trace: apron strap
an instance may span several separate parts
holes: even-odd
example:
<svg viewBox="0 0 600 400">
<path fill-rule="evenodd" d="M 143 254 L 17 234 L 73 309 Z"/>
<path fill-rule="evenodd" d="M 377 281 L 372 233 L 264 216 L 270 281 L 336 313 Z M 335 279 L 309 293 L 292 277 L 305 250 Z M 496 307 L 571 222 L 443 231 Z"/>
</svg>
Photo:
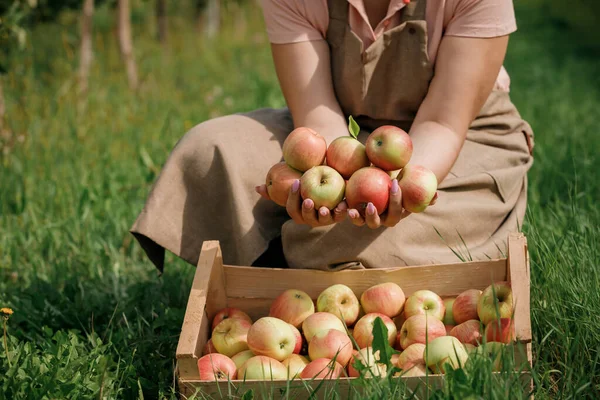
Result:
<svg viewBox="0 0 600 400">
<path fill-rule="evenodd" d="M 347 0 L 328 0 L 328 5 L 329 15 L 331 19 L 341 20 L 346 23 L 348 23 L 349 9 L 350 6 Z"/>
<path fill-rule="evenodd" d="M 426 14 L 426 0 L 410 0 L 406 5 L 401 11 L 401 24 L 408 21 L 421 20 L 425 20 Z"/>
</svg>

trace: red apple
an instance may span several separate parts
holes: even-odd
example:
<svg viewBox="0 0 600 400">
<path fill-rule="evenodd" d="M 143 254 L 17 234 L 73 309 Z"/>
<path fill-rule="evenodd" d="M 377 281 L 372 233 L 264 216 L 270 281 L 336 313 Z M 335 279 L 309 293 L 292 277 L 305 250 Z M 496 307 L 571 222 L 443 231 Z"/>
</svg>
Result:
<svg viewBox="0 0 600 400">
<path fill-rule="evenodd" d="M 206 343 L 204 347 L 203 346 L 202 354 L 205 355 L 213 353 L 218 353 L 218 352 L 214 346 L 211 338 Z"/>
<path fill-rule="evenodd" d="M 442 321 L 443 321 L 445 325 L 454 325 L 458 324 L 455 321 L 453 313 L 453 305 L 455 301 L 455 298 L 447 298 L 443 300 L 445 308 L 445 312 L 444 317 Z"/>
<path fill-rule="evenodd" d="M 244 319 L 228 318 L 218 324 L 213 331 L 211 339 L 215 348 L 218 352 L 227 356 L 231 357 L 240 352 L 248 349 L 247 337 L 251 324 L 251 323 Z"/>
<path fill-rule="evenodd" d="M 346 187 L 346 201 L 350 209 L 356 209 L 361 215 L 365 215 L 367 203 L 372 202 L 380 216 L 387 208 L 389 200 L 389 193 L 392 181 L 386 172 L 376 167 L 366 167 L 359 170 L 351 176 Z"/>
<path fill-rule="evenodd" d="M 300 376 L 303 379 L 336 379 L 344 374 L 344 368 L 337 362 L 332 361 L 334 360 L 323 358 L 319 358 L 312 361 L 305 367 Z"/>
<path fill-rule="evenodd" d="M 398 368 L 403 370 L 407 370 L 418 364 L 425 364 L 423 353 L 425 349 L 425 344 L 419 343 L 414 343 L 406 348 L 400 355 L 397 364 Z"/>
<path fill-rule="evenodd" d="M 398 335 L 402 348 L 405 349 L 412 344 L 417 343 L 421 343 L 426 344 L 428 340 L 430 342 L 438 337 L 446 335 L 444 324 L 438 319 L 424 314 L 417 314 L 407 319 Z"/>
<path fill-rule="evenodd" d="M 300 182 L 300 194 L 303 199 L 311 199 L 314 203 L 314 209 L 319 210 L 322 206 L 332 210 L 343 200 L 345 191 L 345 181 L 337 171 L 330 167 L 322 165 L 313 167 L 304 173 Z"/>
<path fill-rule="evenodd" d="M 347 368 L 348 376 L 351 377 L 359 377 L 360 373 L 354 368 L 354 363 L 356 362 L 357 358 L 359 355 L 359 351 L 355 349 L 352 350 L 352 355 L 349 362 L 348 363 Z"/>
<path fill-rule="evenodd" d="M 458 295 L 452 307 L 452 311 L 456 324 L 460 324 L 469 320 L 478 319 L 477 306 L 480 296 L 482 292 L 476 289 L 470 289 L 465 291 Z"/>
<path fill-rule="evenodd" d="M 445 326 L 446 334 L 446 335 L 450 335 L 451 330 L 456 326 L 454 325 L 443 325 Z"/>
<path fill-rule="evenodd" d="M 402 200 L 403 208 L 412 213 L 418 213 L 424 211 L 433 199 L 436 193 L 438 184 L 436 175 L 427 168 L 417 165 L 408 165 L 402 169 L 398 176 L 399 180 L 399 184 L 402 194 Z"/>
<path fill-rule="evenodd" d="M 300 354 L 303 344 L 303 340 L 302 336 L 300 332 L 296 327 L 291 324 L 289 324 L 289 325 L 292 330 L 294 334 L 295 340 L 296 340 L 294 349 L 293 350 L 293 354 Z"/>
<path fill-rule="evenodd" d="M 247 335 L 248 347 L 254 354 L 266 356 L 276 360 L 281 361 L 290 356 L 296 347 L 297 339 L 289 324 L 279 319 L 271 317 L 263 317 L 256 321 L 250 328 Z"/>
<path fill-rule="evenodd" d="M 241 380 L 283 380 L 288 378 L 288 369 L 280 362 L 267 356 L 255 356 L 246 361 L 238 370 L 237 377 Z"/>
<path fill-rule="evenodd" d="M 268 172 L 266 178 L 266 185 L 268 194 L 272 201 L 281 206 L 286 206 L 287 201 L 291 186 L 296 179 L 300 179 L 302 176 L 302 172 L 295 170 L 284 162 L 280 162 L 280 163 L 273 165 Z"/>
<path fill-rule="evenodd" d="M 406 299 L 404 310 L 406 317 L 410 317 L 419 314 L 427 314 L 433 316 L 441 321 L 444 317 L 445 313 L 445 308 L 443 300 L 435 293 L 429 290 L 420 290 L 415 292 Z"/>
<path fill-rule="evenodd" d="M 372 286 L 362 293 L 360 300 L 363 310 L 367 313 L 381 313 L 391 318 L 395 317 L 401 313 L 405 302 L 405 296 L 400 286 L 392 282 L 388 282 Z"/>
<path fill-rule="evenodd" d="M 369 378 L 374 376 L 381 377 L 385 377 L 387 374 L 387 366 L 384 364 L 376 361 L 380 361 L 378 352 L 374 354 L 372 347 L 366 347 L 359 351 L 353 350 L 353 356 L 348 365 L 349 377 L 360 377 L 360 372 L 355 367 L 356 362 L 360 362 L 363 366 L 368 368 L 364 377 Z"/>
<path fill-rule="evenodd" d="M 304 368 L 309 364 L 309 360 L 305 357 L 297 354 L 293 354 L 286 359 L 281 363 L 288 369 L 289 375 L 288 374 L 290 380 L 300 375 Z"/>
<path fill-rule="evenodd" d="M 232 380 L 236 379 L 236 371 L 237 369 L 235 363 L 228 357 L 221 354 L 215 353 L 206 355 L 198 359 L 198 365 L 200 380 L 214 381 L 217 380 Z"/>
<path fill-rule="evenodd" d="M 490 342 L 511 343 L 515 338 L 515 334 L 514 325 L 511 318 L 503 318 L 490 322 L 485 328 L 485 334 L 486 342 Z"/>
<path fill-rule="evenodd" d="M 308 294 L 302 291 L 294 289 L 289 289 L 280 294 L 273 302 L 270 309 L 269 316 L 278 318 L 291 324 L 297 328 L 301 326 L 305 318 L 314 313 L 315 309 L 313 301 Z"/>
<path fill-rule="evenodd" d="M 475 346 L 482 342 L 482 329 L 481 324 L 479 320 L 469 320 L 458 325 L 454 327 L 451 331 L 449 335 L 457 338 L 461 343 L 466 344 L 466 343 L 471 344 Z"/>
<path fill-rule="evenodd" d="M 512 318 L 513 303 L 512 291 L 509 282 L 498 282 L 486 288 L 480 296 L 477 307 L 477 311 L 479 318 L 483 323 L 485 325 L 487 325 L 492 321 L 502 318 Z"/>
<path fill-rule="evenodd" d="M 374 165 L 384 170 L 396 170 L 404 167 L 409 161 L 411 157 L 413 149 L 412 141 L 409 135 L 403 130 L 395 126 L 385 125 L 374 130 L 368 137 L 366 141 L 366 152 L 369 159 Z"/>
<path fill-rule="evenodd" d="M 400 331 L 402 326 L 406 320 L 407 319 L 405 314 L 404 311 L 397 316 L 393 318 L 393 320 L 396 326 L 398 331 Z"/>
<path fill-rule="evenodd" d="M 400 376 L 403 377 L 413 377 L 426 376 L 427 374 L 427 366 L 424 364 L 414 364 L 410 369 L 404 370 L 402 372 Z"/>
<path fill-rule="evenodd" d="M 231 358 L 234 363 L 235 363 L 236 367 L 236 369 L 239 369 L 246 361 L 255 356 L 255 354 L 250 350 L 246 350 L 239 353 L 238 353 Z"/>
<path fill-rule="evenodd" d="M 333 168 L 341 174 L 345 179 L 349 179 L 352 175 L 355 172 L 361 168 L 370 166 L 370 162 L 367 156 L 365 146 L 356 139 L 350 136 L 345 136 L 337 138 L 330 143 L 326 155 L 326 161 L 327 165 Z"/>
<path fill-rule="evenodd" d="M 326 155 L 327 145 L 325 138 L 310 128 L 300 127 L 295 129 L 288 135 L 283 144 L 282 151 L 285 162 L 290 166 L 295 169 L 303 172 L 315 166 L 323 164 Z"/>
<path fill-rule="evenodd" d="M 252 324 L 253 322 L 250 316 L 244 312 L 236 308 L 224 308 L 217 313 L 213 319 L 212 326 L 211 330 L 214 330 L 217 325 L 225 319 L 232 318 L 240 319 L 245 320 Z"/>
<path fill-rule="evenodd" d="M 424 352 L 424 357 L 426 365 L 435 373 L 446 373 L 449 366 L 455 369 L 464 367 L 468 358 L 468 354 L 462 343 L 457 338 L 450 336 L 442 336 L 431 341 L 427 346 Z"/>
<path fill-rule="evenodd" d="M 395 342 L 397 333 L 396 327 L 394 323 L 390 318 L 383 314 L 377 313 L 369 313 L 362 317 L 356 324 L 353 332 L 353 336 L 359 348 L 365 348 L 371 346 L 373 339 L 373 331 L 374 323 L 377 317 L 381 318 L 388 330 L 388 339 L 390 346 L 393 346 Z"/>
<path fill-rule="evenodd" d="M 317 298 L 317 310 L 320 312 L 329 312 L 339 317 L 347 326 L 351 326 L 357 319 L 360 309 L 360 304 L 355 294 L 348 286 L 341 284 L 335 284 L 324 290 Z"/>
<path fill-rule="evenodd" d="M 339 318 L 332 314 L 327 312 L 316 312 L 305 319 L 302 325 L 302 330 L 304 334 L 306 341 L 310 343 L 314 335 L 320 331 L 332 329 L 335 329 L 343 333 L 347 333 L 343 323 Z"/>
<path fill-rule="evenodd" d="M 343 366 L 346 366 L 352 354 L 352 343 L 349 336 L 335 329 L 331 329 L 326 331 L 321 331 L 314 335 L 309 344 L 308 352 L 310 359 L 315 360 L 313 359 L 323 358 L 334 359 Z"/>
</svg>

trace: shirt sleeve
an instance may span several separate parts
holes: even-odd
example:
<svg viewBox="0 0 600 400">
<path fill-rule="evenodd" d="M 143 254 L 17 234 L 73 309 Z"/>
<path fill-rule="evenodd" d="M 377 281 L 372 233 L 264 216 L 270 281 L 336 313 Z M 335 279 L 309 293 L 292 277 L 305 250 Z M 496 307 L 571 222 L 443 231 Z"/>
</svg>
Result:
<svg viewBox="0 0 600 400">
<path fill-rule="evenodd" d="M 325 37 L 328 21 L 328 14 L 326 0 L 313 0 L 309 1 L 295 0 L 261 0 L 262 9 L 266 27 L 267 34 L 271 43 L 278 44 L 292 43 L 322 39 Z"/>
<path fill-rule="evenodd" d="M 514 32 L 517 28 L 513 4 L 513 0 L 447 0 L 446 14 L 444 19 L 447 23 L 445 27 L 445 35 L 453 36 L 472 37 L 479 37 L 483 38 L 503 36 Z"/>
</svg>

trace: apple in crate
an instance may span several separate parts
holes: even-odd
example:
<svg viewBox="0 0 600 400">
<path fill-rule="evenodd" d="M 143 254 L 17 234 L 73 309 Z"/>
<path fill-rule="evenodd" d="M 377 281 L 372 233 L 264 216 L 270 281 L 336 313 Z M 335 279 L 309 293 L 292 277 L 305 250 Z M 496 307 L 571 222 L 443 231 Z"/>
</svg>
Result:
<svg viewBox="0 0 600 400">
<path fill-rule="evenodd" d="M 400 341 L 401 348 L 404 349 L 415 343 L 421 343 L 425 344 L 439 337 L 447 335 L 444 324 L 437 318 L 423 314 L 419 314 L 408 318 L 403 325 L 397 339 Z"/>
<path fill-rule="evenodd" d="M 401 313 L 405 303 L 405 296 L 403 291 L 400 286 L 392 282 L 388 282 L 375 285 L 369 288 L 362 293 L 360 300 L 360 302 L 365 313 L 378 313 L 383 314 L 391 318 L 398 316 Z"/>
<path fill-rule="evenodd" d="M 384 314 L 376 313 L 369 313 L 362 317 L 356 324 L 353 331 L 353 336 L 358 347 L 362 349 L 371 346 L 374 338 L 373 335 L 373 330 L 375 321 L 378 317 L 382 319 L 388 331 L 388 341 L 390 346 L 394 346 L 396 339 L 397 331 L 396 326 L 392 320 Z"/>
<path fill-rule="evenodd" d="M 304 334 L 306 341 L 310 343 L 314 335 L 319 332 L 324 330 L 335 329 L 346 334 L 346 330 L 342 321 L 336 316 L 327 312 L 316 312 L 305 319 L 302 325 L 302 330 Z"/>
<path fill-rule="evenodd" d="M 266 356 L 255 356 L 246 361 L 238 370 L 237 374 L 237 378 L 241 380 L 280 380 L 287 379 L 288 374 L 287 369 L 281 362 Z"/>
<path fill-rule="evenodd" d="M 350 178 L 346 187 L 346 201 L 350 209 L 355 209 L 364 217 L 367 205 L 371 201 L 380 216 L 387 208 L 389 200 L 389 196 L 392 180 L 386 172 L 376 167 L 366 167 L 355 172 Z"/>
<path fill-rule="evenodd" d="M 205 355 L 213 353 L 218 353 L 218 352 L 214 346 L 211 338 L 206 343 L 204 347 L 203 346 L 202 354 Z"/>
<path fill-rule="evenodd" d="M 341 284 L 335 284 L 324 290 L 317 298 L 317 310 L 320 312 L 327 312 L 337 316 L 344 322 L 346 326 L 351 326 L 357 320 L 360 309 L 360 304 L 355 294 L 348 286 Z"/>
<path fill-rule="evenodd" d="M 513 302 L 512 291 L 509 282 L 498 282 L 487 287 L 480 296 L 477 306 L 477 312 L 480 320 L 487 326 L 491 321 L 503 318 L 512 318 L 513 308 Z"/>
<path fill-rule="evenodd" d="M 292 324 L 288 324 L 292 330 L 294 334 L 295 340 L 296 340 L 294 349 L 293 350 L 293 354 L 300 354 L 303 344 L 303 339 L 301 334 L 299 330 L 294 326 Z"/>
<path fill-rule="evenodd" d="M 395 126 L 385 125 L 374 130 L 368 137 L 365 145 L 368 158 L 374 165 L 384 170 L 389 171 L 404 168 L 411 158 L 413 150 L 413 145 L 410 136 L 403 130 Z"/>
<path fill-rule="evenodd" d="M 236 369 L 239 369 L 246 361 L 255 356 L 255 354 L 250 350 L 245 350 L 239 353 L 238 353 L 231 358 L 235 364 L 236 365 Z"/>
<path fill-rule="evenodd" d="M 410 369 L 415 365 L 421 364 L 425 366 L 425 362 L 423 357 L 423 353 L 425 349 L 425 344 L 419 343 L 414 343 L 406 348 L 400 355 L 398 361 L 397 365 L 399 369 L 406 370 Z"/>
<path fill-rule="evenodd" d="M 327 358 L 317 358 L 319 359 L 312 360 L 303 370 L 300 376 L 303 379 L 336 379 L 344 374 L 344 369 L 339 363 Z"/>
<path fill-rule="evenodd" d="M 445 310 L 444 318 L 442 320 L 444 324 L 448 326 L 451 325 L 453 326 L 457 324 L 455 321 L 453 313 L 453 305 L 455 301 L 456 298 L 446 298 L 448 299 L 443 299 Z"/>
<path fill-rule="evenodd" d="M 477 305 L 482 292 L 476 289 L 468 289 L 458 295 L 452 307 L 452 311 L 456 324 L 460 324 L 469 320 L 479 319 L 477 311 Z"/>
<path fill-rule="evenodd" d="M 420 290 L 415 292 L 407 298 L 404 309 L 404 312 L 407 318 L 420 314 L 427 314 L 441 321 L 445 315 L 445 308 L 444 303 L 440 296 L 429 290 Z"/>
<path fill-rule="evenodd" d="M 353 356 L 348 365 L 349 377 L 360 377 L 360 372 L 355 367 L 357 362 L 361 364 L 363 367 L 368 368 L 364 375 L 366 379 L 374 376 L 379 377 L 386 377 L 387 373 L 387 367 L 384 363 L 379 363 L 379 353 L 374 354 L 372 347 L 367 347 L 353 352 Z"/>
<path fill-rule="evenodd" d="M 361 168 L 370 166 L 370 161 L 367 156 L 365 146 L 358 140 L 350 136 L 345 136 L 337 138 L 330 143 L 327 149 L 326 158 L 327 165 L 333 168 L 341 174 L 344 179 L 349 179 L 352 175 L 355 172 Z"/>
<path fill-rule="evenodd" d="M 510 355 L 506 353 L 503 354 L 505 347 L 505 343 L 495 342 L 487 342 L 476 348 L 469 353 L 476 357 L 485 357 L 493 359 L 493 371 L 498 372 L 502 370 L 503 362 L 503 357 L 507 357 Z"/>
<path fill-rule="evenodd" d="M 433 199 L 436 193 L 438 184 L 436 175 L 431 171 L 423 166 L 415 165 L 408 165 L 400 171 L 398 176 L 399 180 L 399 184 L 402 194 L 402 202 L 403 208 L 412 213 L 418 213 L 424 211 L 429 205 Z"/>
<path fill-rule="evenodd" d="M 281 362 L 288 369 L 289 375 L 288 379 L 292 379 L 300 375 L 304 368 L 309 364 L 309 360 L 305 357 L 297 354 L 293 354 Z"/>
<path fill-rule="evenodd" d="M 284 321 L 273 317 L 263 317 L 256 321 L 250 328 L 247 335 L 248 347 L 254 354 L 265 356 L 281 361 L 290 356 L 293 352 L 297 343 L 297 339 L 291 327 L 291 325 Z"/>
<path fill-rule="evenodd" d="M 461 343 L 466 344 L 470 344 L 476 346 L 482 342 L 482 328 L 480 320 L 470 320 L 460 324 L 456 326 L 450 331 L 449 335 L 457 338 Z"/>
<path fill-rule="evenodd" d="M 240 352 L 248 349 L 247 336 L 252 324 L 246 320 L 242 319 L 230 318 L 224 320 L 217 325 L 213 331 L 211 339 L 215 348 L 218 352 L 227 356 L 231 357 Z"/>
<path fill-rule="evenodd" d="M 468 354 L 462 343 L 457 338 L 450 336 L 442 336 L 431 341 L 426 347 L 424 351 L 424 357 L 426 365 L 435 373 L 446 373 L 449 366 L 455 369 L 462 368 L 465 364 L 468 358 Z"/>
<path fill-rule="evenodd" d="M 403 370 L 401 374 L 399 375 L 402 377 L 415 377 L 426 376 L 427 374 L 427 368 L 425 364 L 415 364 L 410 368 L 406 370 Z"/>
<path fill-rule="evenodd" d="M 335 170 L 328 166 L 323 165 L 313 167 L 304 173 L 300 181 L 300 192 L 302 199 L 311 199 L 314 203 L 315 210 L 325 207 L 330 210 L 333 209 L 343 200 L 345 191 L 345 181 L 341 175 Z"/>
<path fill-rule="evenodd" d="M 232 318 L 245 320 L 251 324 L 254 323 L 253 322 L 250 316 L 244 312 L 236 308 L 224 308 L 217 313 L 213 319 L 212 324 L 211 330 L 214 330 L 219 323 L 226 319 Z"/>
<path fill-rule="evenodd" d="M 289 289 L 280 294 L 273 302 L 270 308 L 269 315 L 271 317 L 275 317 L 287 322 L 296 327 L 299 328 L 307 317 L 315 312 L 315 309 L 313 301 L 309 295 L 301 290 Z"/>
<path fill-rule="evenodd" d="M 288 135 L 283 144 L 282 150 L 284 159 L 287 164 L 293 168 L 302 172 L 306 171 L 315 166 L 323 164 L 326 155 L 327 145 L 325 138 L 310 128 L 304 127 L 300 127 L 295 129 Z"/>
<path fill-rule="evenodd" d="M 322 358 L 334 359 L 343 366 L 346 366 L 352 355 L 352 343 L 348 335 L 339 331 L 334 329 L 323 331 L 321 331 L 314 335 L 309 344 L 308 350 L 308 354 L 311 360 Z"/>
<path fill-rule="evenodd" d="M 281 206 L 286 206 L 287 201 L 290 190 L 294 181 L 302 177 L 302 172 L 294 169 L 284 162 L 280 162 L 272 166 L 268 172 L 266 178 L 266 186 L 268 194 L 272 201 Z"/>
<path fill-rule="evenodd" d="M 485 337 L 487 342 L 495 342 L 508 343 L 512 342 L 515 338 L 515 333 L 514 326 L 513 322 L 511 318 L 502 318 L 498 320 L 492 321 L 485 327 Z"/>
<path fill-rule="evenodd" d="M 235 363 L 228 357 L 221 354 L 215 353 L 206 355 L 198 359 L 198 365 L 200 380 L 214 381 L 217 380 L 231 380 L 236 379 L 236 371 L 237 369 Z"/>
</svg>

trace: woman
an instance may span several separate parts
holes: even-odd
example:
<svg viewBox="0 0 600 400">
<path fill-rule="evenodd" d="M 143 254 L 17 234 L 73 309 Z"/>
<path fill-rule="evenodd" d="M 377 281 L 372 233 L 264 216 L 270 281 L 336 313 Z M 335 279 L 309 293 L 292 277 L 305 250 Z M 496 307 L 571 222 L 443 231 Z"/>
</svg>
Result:
<svg viewBox="0 0 600 400">
<path fill-rule="evenodd" d="M 517 230 L 526 212 L 527 173 L 532 163 L 532 131 L 511 102 L 508 94 L 509 78 L 502 66 L 508 43 L 508 35 L 516 29 L 512 0 L 261 0 L 277 74 L 288 109 L 264 109 L 207 121 L 190 130 L 172 152 L 132 230 L 154 263 L 162 270 L 164 247 L 195 265 L 203 240 L 220 239 L 225 263 L 240 265 L 263 264 L 318 269 L 373 268 L 459 261 L 455 251 L 472 260 L 501 256 L 508 232 Z M 415 148 L 410 162 L 433 170 L 439 182 L 439 200 L 423 213 L 407 215 L 401 208 L 401 193 L 395 180 L 392 186 L 387 216 L 370 213 L 363 218 L 343 202 L 333 210 L 315 210 L 312 200 L 301 200 L 295 183 L 287 209 L 268 201 L 263 182 L 269 168 L 282 159 L 281 146 L 288 133 L 298 126 L 310 127 L 325 137 L 328 143 L 347 132 L 347 118 L 352 114 L 363 129 L 359 138 L 363 143 L 370 131 L 384 124 L 394 124 L 409 132 Z"/>
</svg>

